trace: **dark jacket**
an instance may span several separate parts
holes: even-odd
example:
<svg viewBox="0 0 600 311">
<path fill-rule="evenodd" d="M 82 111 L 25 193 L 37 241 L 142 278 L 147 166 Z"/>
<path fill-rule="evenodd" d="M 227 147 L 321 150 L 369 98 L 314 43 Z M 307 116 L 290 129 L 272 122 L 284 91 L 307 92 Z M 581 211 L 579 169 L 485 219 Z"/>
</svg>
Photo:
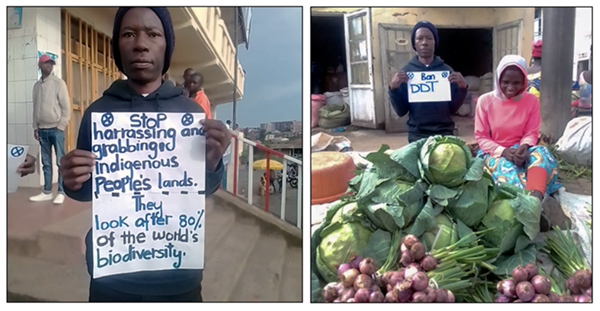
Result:
<svg viewBox="0 0 600 311">
<path fill-rule="evenodd" d="M 181 88 L 175 86 L 172 82 L 167 80 L 154 92 L 144 97 L 129 87 L 125 80 L 117 80 L 104 92 L 103 96 L 89 106 L 84 113 L 81 122 L 77 143 L 77 149 L 91 151 L 92 144 L 91 117 L 92 112 L 179 112 L 204 113 L 202 109 L 196 102 L 183 96 Z M 172 295 L 181 294 L 196 288 L 202 282 L 202 270 L 166 270 L 162 271 L 146 271 L 108 276 L 94 280 L 102 285 L 118 291 L 136 295 Z M 206 197 L 218 190 L 224 172 L 222 160 L 214 172 L 206 171 Z M 92 201 L 92 180 L 90 177 L 77 192 L 65 187 L 65 194 L 76 201 Z M 88 272 L 93 279 L 93 255 L 92 230 L 86 234 L 86 257 Z"/>
<path fill-rule="evenodd" d="M 452 83 L 451 88 L 452 100 L 448 102 L 429 102 L 409 103 L 408 98 L 408 84 L 404 83 L 394 90 L 388 89 L 391 104 L 397 114 L 401 117 L 409 113 L 409 117 L 407 122 L 408 128 L 408 138 L 409 142 L 413 142 L 423 138 L 436 135 L 453 135 L 455 124 L 451 116 L 456 113 L 466 98 L 467 93 L 467 89 L 460 89 L 457 83 Z M 433 62 L 428 66 L 421 63 L 415 55 L 407 65 L 402 70 L 408 72 L 435 71 L 454 71 L 451 67 L 445 64 L 441 58 L 436 56 Z"/>
</svg>

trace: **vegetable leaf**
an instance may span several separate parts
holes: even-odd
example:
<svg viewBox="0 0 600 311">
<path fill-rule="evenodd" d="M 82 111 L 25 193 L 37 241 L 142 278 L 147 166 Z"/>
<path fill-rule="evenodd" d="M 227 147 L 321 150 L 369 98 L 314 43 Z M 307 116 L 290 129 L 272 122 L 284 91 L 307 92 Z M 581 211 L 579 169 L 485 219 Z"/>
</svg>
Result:
<svg viewBox="0 0 600 311">
<path fill-rule="evenodd" d="M 385 153 L 389 148 L 389 146 L 384 144 L 380 148 L 377 152 L 370 153 L 366 156 L 366 160 L 370 161 L 372 163 L 377 175 L 382 179 L 395 179 L 399 177 L 404 180 L 411 182 L 413 182 L 417 180 L 416 176 L 413 175 L 397 162 L 393 161 L 389 155 Z"/>
<path fill-rule="evenodd" d="M 402 214 L 403 210 L 403 207 L 398 205 L 389 205 L 384 203 L 382 204 L 371 204 L 365 208 L 365 213 L 374 224 L 379 228 L 386 230 L 390 232 L 394 232 L 404 227 L 404 219 Z"/>
<path fill-rule="evenodd" d="M 517 238 L 517 239 L 514 252 L 517 253 L 526 248 L 528 247 L 531 242 L 525 235 L 522 235 Z"/>
<path fill-rule="evenodd" d="M 427 192 L 428 196 L 440 205 L 447 206 L 448 202 L 448 199 L 452 199 L 458 195 L 458 191 L 448 188 L 442 185 L 433 185 Z"/>
<path fill-rule="evenodd" d="M 503 254 L 508 251 L 512 251 L 514 249 L 519 237 L 523 235 L 523 227 L 520 223 L 509 229 L 506 229 L 499 247 L 499 254 Z M 504 221 L 503 226 L 510 223 L 508 221 Z"/>
<path fill-rule="evenodd" d="M 480 223 L 487 213 L 489 206 L 488 196 L 491 188 L 493 188 L 493 183 L 489 179 L 485 178 L 478 181 L 471 181 L 464 184 L 459 188 L 461 192 L 455 199 L 450 200 L 447 209 L 452 215 L 454 217 L 461 220 L 469 227 L 473 227 Z"/>
<path fill-rule="evenodd" d="M 312 303 L 321 302 L 325 302 L 324 298 L 322 294 L 322 285 L 316 273 L 312 272 L 311 275 L 311 301 Z"/>
<path fill-rule="evenodd" d="M 421 177 L 419 169 L 419 157 L 421 149 L 426 139 L 422 139 L 418 141 L 410 144 L 398 150 L 394 151 L 391 155 L 391 159 L 403 167 L 413 176 L 417 178 Z M 405 181 L 411 181 L 410 179 Z"/>
<path fill-rule="evenodd" d="M 530 245 L 525 249 L 510 256 L 502 256 L 497 259 L 494 263 L 496 267 L 493 272 L 495 275 L 502 276 L 511 275 L 514 268 L 519 265 L 525 266 L 528 263 L 532 262 L 536 262 L 536 249 L 534 245 Z"/>
<path fill-rule="evenodd" d="M 536 238 L 540 230 L 540 222 L 541 212 L 542 208 L 539 199 L 529 195 L 518 194 L 516 199 L 511 200 L 511 204 L 516 212 L 516 216 L 517 220 L 523 224 L 524 230 L 528 237 L 532 240 Z"/>
<path fill-rule="evenodd" d="M 370 170 L 364 173 L 363 174 L 363 178 L 360 184 L 360 188 L 359 191 L 357 195 L 357 199 L 360 200 L 365 198 L 369 196 L 374 192 L 377 185 L 381 183 L 380 180 L 379 176 L 374 171 Z"/>
<path fill-rule="evenodd" d="M 483 159 L 479 158 L 473 158 L 471 159 L 470 160 L 470 164 L 469 169 L 463 178 L 464 179 L 468 181 L 478 181 L 482 178 L 484 170 L 485 162 Z"/>
<path fill-rule="evenodd" d="M 430 230 L 436 227 L 437 223 L 435 217 L 440 214 L 443 210 L 443 206 L 436 204 L 434 208 L 432 201 L 428 199 L 428 201 L 423 208 L 416 218 L 414 222 L 408 229 L 408 233 L 417 236 L 421 236 L 425 232 Z"/>
<path fill-rule="evenodd" d="M 465 237 L 470 235 L 470 237 L 465 241 L 465 245 L 466 244 L 478 241 L 477 240 L 477 235 L 473 234 L 473 230 L 463 223 L 460 219 L 456 219 L 457 225 L 457 229 L 459 237 L 459 239 L 461 239 Z"/>
<path fill-rule="evenodd" d="M 369 257 L 374 259 L 377 267 L 383 266 L 385 264 L 390 251 L 392 239 L 392 233 L 382 230 L 377 230 L 371 235 L 368 243 L 364 251 L 364 257 Z"/>
</svg>

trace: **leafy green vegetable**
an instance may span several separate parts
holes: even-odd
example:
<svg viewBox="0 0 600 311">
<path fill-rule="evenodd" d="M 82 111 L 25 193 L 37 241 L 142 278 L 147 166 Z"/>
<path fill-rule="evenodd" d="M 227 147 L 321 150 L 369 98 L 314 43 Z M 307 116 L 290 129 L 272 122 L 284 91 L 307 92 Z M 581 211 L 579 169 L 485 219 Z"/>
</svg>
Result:
<svg viewBox="0 0 600 311">
<path fill-rule="evenodd" d="M 322 294 L 322 289 L 324 286 L 320 281 L 317 275 L 313 272 L 312 274 L 311 272 L 311 302 L 314 303 L 321 302 L 325 302 L 324 298 Z"/>
<path fill-rule="evenodd" d="M 420 154 L 422 147 L 427 139 L 422 139 L 412 143 L 398 150 L 394 151 L 391 155 L 391 159 L 406 169 L 412 176 L 408 176 L 404 181 L 410 181 L 419 179 L 421 175 L 419 168 Z M 400 179 L 404 179 L 401 176 Z"/>
<path fill-rule="evenodd" d="M 432 229 L 436 226 L 436 221 L 435 217 L 440 214 L 443 210 L 443 206 L 437 205 L 434 206 L 430 199 L 423 208 L 416 218 L 414 222 L 407 230 L 408 234 L 413 234 L 416 236 L 421 236 L 423 233 Z"/>
<path fill-rule="evenodd" d="M 435 217 L 435 226 L 430 229 L 422 235 L 421 240 L 426 246 L 429 251 L 440 249 L 451 245 L 455 241 L 456 224 L 445 214 L 441 213 Z M 439 237 L 435 240 L 439 233 Z"/>
<path fill-rule="evenodd" d="M 376 267 L 382 267 L 386 261 L 392 246 L 392 234 L 389 232 L 381 230 L 377 230 L 372 234 L 366 247 L 364 251 L 364 257 L 369 257 L 375 260 Z"/>
<path fill-rule="evenodd" d="M 528 237 L 532 240 L 536 238 L 540 230 L 540 220 L 542 208 L 541 207 L 541 202 L 536 198 L 530 195 L 518 194 L 516 199 L 511 200 L 511 204 L 516 212 L 516 216 L 517 220 L 523 224 L 524 230 Z"/>
<path fill-rule="evenodd" d="M 493 190 L 493 181 L 488 178 L 483 178 L 478 181 L 470 181 L 459 187 L 460 194 L 455 198 L 450 199 L 446 209 L 456 218 L 461 220 L 465 224 L 470 227 L 473 227 L 479 224 L 486 215 L 488 211 L 489 203 L 488 196 L 491 188 Z"/>
<path fill-rule="evenodd" d="M 422 148 L 420 156 L 420 167 L 423 177 L 432 185 L 438 184 L 448 187 L 455 187 L 460 185 L 465 182 L 464 178 L 469 170 L 469 166 L 473 164 L 470 150 L 462 139 L 452 136 L 444 136 L 436 135 L 428 138 Z M 481 172 L 483 172 L 483 166 L 480 166 Z M 468 176 L 471 178 L 476 178 L 476 176 Z"/>
<path fill-rule="evenodd" d="M 511 256 L 500 256 L 495 262 L 496 269 L 492 272 L 495 274 L 502 277 L 502 276 L 511 275 L 514 268 L 519 265 L 524 266 L 531 262 L 536 263 L 536 249 L 535 245 L 531 245 L 519 252 L 518 252 Z"/>
<path fill-rule="evenodd" d="M 390 155 L 384 153 L 389 150 L 389 146 L 384 144 L 380 148 L 377 152 L 369 153 L 365 158 L 372 163 L 376 173 L 380 178 L 385 179 L 389 178 L 392 179 L 400 179 L 409 182 L 413 182 L 413 183 L 417 180 L 417 176 L 412 174 L 403 166 L 396 162 L 391 159 Z"/>
<path fill-rule="evenodd" d="M 445 187 L 441 185 L 433 185 L 426 192 L 430 199 L 434 201 L 438 204 L 443 206 L 447 206 L 448 204 L 448 199 L 452 199 L 458 195 L 458 191 Z"/>
<path fill-rule="evenodd" d="M 365 208 L 365 212 L 366 214 L 376 227 L 385 229 L 390 232 L 394 232 L 403 228 L 404 224 L 404 219 L 402 215 L 403 207 L 398 205 L 388 205 L 383 203 L 381 204 L 374 204 L 370 205 Z"/>
</svg>

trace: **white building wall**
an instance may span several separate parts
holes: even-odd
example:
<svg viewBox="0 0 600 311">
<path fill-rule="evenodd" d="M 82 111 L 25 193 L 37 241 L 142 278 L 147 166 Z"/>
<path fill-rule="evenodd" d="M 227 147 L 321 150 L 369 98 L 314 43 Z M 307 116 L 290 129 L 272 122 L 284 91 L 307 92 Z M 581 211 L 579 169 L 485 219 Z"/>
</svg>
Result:
<svg viewBox="0 0 600 311">
<path fill-rule="evenodd" d="M 38 166 L 36 173 L 21 179 L 20 186 L 31 187 L 38 187 L 43 184 L 43 174 L 41 174 L 41 160 L 39 144 L 34 138 L 32 125 L 33 113 L 32 91 L 34 85 L 40 76 L 37 64 L 38 52 L 48 52 L 58 55 L 54 72 L 56 76 L 62 77 L 61 32 L 60 23 L 61 19 L 59 7 L 51 7 L 37 8 L 23 7 L 22 27 L 17 29 L 7 29 L 8 66 L 7 89 L 8 94 L 7 121 L 8 143 L 13 144 L 28 145 L 30 154 L 35 156 L 38 160 Z M 54 165 L 54 182 L 57 182 L 57 167 Z"/>
</svg>

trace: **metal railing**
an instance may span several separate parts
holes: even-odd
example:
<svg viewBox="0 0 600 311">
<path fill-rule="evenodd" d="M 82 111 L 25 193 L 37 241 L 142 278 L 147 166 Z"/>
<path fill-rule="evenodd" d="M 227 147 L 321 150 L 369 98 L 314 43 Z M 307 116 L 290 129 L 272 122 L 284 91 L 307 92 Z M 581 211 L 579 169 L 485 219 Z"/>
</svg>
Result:
<svg viewBox="0 0 600 311">
<path fill-rule="evenodd" d="M 248 204 L 264 208 L 265 211 L 279 216 L 281 220 L 292 223 L 301 229 L 302 213 L 302 161 L 290 156 L 269 148 L 259 143 L 238 136 L 234 133 L 232 133 L 234 143 L 231 144 L 231 162 L 233 162 L 233 184 L 231 188 L 226 190 L 236 196 L 241 197 L 245 196 Z M 264 200 L 264 205 L 255 200 L 254 183 L 254 170 L 253 166 L 255 155 L 255 148 L 264 152 L 266 163 L 265 171 Z M 270 176 L 271 162 L 273 155 L 281 158 L 283 167 L 279 181 L 279 190 L 281 194 L 281 202 L 274 201 L 270 201 L 271 195 L 271 180 Z M 240 141 L 243 148 L 248 147 L 247 166 L 247 184 L 243 185 L 240 181 L 240 153 Z M 286 218 L 286 211 L 289 203 L 296 202 L 296 218 L 290 217 Z M 291 201 L 287 201 L 288 191 L 288 184 L 297 191 L 295 200 Z"/>
</svg>

